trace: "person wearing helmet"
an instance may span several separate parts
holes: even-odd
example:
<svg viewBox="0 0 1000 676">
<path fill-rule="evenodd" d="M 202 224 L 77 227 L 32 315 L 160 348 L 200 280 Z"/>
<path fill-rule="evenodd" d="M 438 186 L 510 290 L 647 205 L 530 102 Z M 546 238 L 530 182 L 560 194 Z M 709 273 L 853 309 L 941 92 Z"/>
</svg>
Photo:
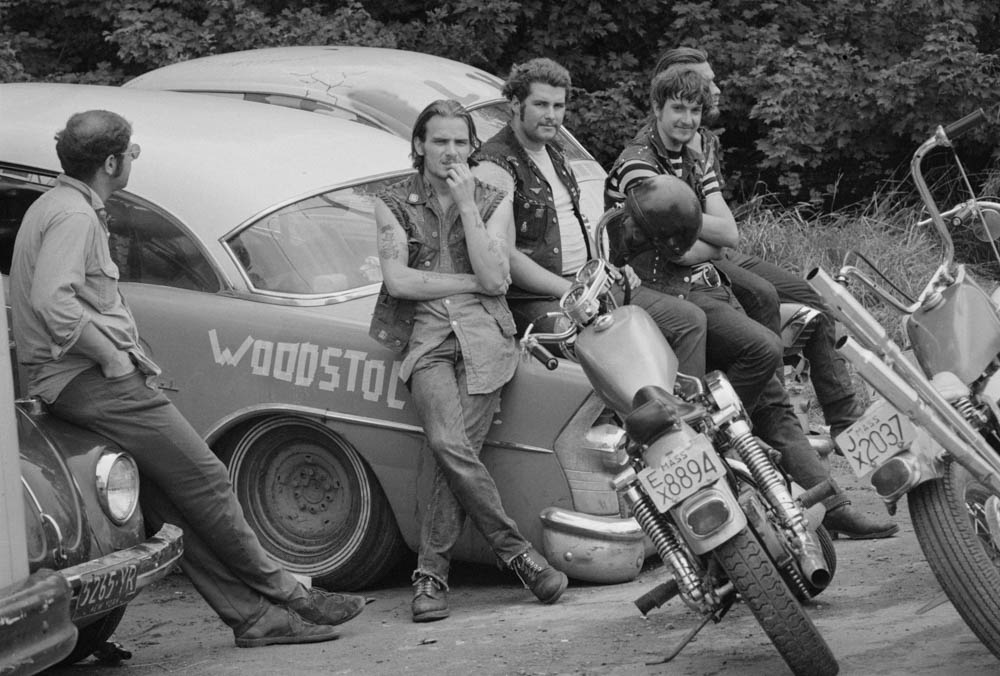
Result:
<svg viewBox="0 0 1000 676">
<path fill-rule="evenodd" d="M 757 434 L 781 453 L 786 471 L 802 486 L 809 488 L 832 477 L 808 441 L 796 417 L 785 387 L 776 373 L 783 355 L 779 334 L 746 315 L 726 275 L 715 266 L 735 229 L 735 221 L 706 168 L 718 165 L 701 162 L 689 144 L 700 125 L 702 110 L 712 106 L 713 96 L 709 82 L 695 71 L 666 70 L 653 78 L 651 96 L 655 119 L 641 130 L 615 161 L 606 183 L 606 201 L 624 205 L 607 223 L 613 263 L 629 263 L 646 286 L 687 299 L 704 310 L 709 324 L 706 351 L 707 368 L 723 370 L 748 409 Z M 840 489 L 824 502 L 828 512 L 824 524 L 842 534 L 856 538 L 887 537 L 898 530 L 894 523 L 877 523 L 853 509 L 845 494 Z M 659 169 L 652 176 L 647 167 Z"/>
</svg>

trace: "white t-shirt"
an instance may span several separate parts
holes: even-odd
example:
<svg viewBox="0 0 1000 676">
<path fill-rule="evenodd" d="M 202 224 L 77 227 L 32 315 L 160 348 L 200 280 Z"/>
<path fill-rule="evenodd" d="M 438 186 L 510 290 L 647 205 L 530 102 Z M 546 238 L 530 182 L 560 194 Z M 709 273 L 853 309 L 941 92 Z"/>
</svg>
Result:
<svg viewBox="0 0 1000 676">
<path fill-rule="evenodd" d="M 525 149 L 530 158 L 537 166 L 552 189 L 553 200 L 557 215 L 560 231 L 562 266 L 562 274 L 572 274 L 578 271 L 587 260 L 587 247 L 579 220 L 574 212 L 571 195 L 557 174 L 547 150 L 543 148 L 537 151 Z"/>
</svg>

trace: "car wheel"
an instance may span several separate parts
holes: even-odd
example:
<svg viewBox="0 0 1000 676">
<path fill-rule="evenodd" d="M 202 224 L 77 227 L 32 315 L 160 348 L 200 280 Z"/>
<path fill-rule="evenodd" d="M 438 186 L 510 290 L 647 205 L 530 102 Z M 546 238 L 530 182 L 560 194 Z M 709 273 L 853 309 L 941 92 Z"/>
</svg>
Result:
<svg viewBox="0 0 1000 676">
<path fill-rule="evenodd" d="M 316 585 L 332 589 L 351 590 L 370 586 L 394 567 L 406 549 L 389 504 L 374 474 L 357 452 L 340 437 L 318 422 L 296 417 L 277 417 L 255 423 L 221 454 L 229 469 L 229 475 L 246 516 L 265 548 L 291 572 L 309 576 Z"/>
<path fill-rule="evenodd" d="M 58 664 L 60 665 L 70 665 L 85 659 L 99 649 L 109 639 L 116 629 L 124 615 L 127 606 L 120 606 L 112 610 L 96 621 L 84 627 L 79 630 L 76 644 L 71 653 Z"/>
</svg>

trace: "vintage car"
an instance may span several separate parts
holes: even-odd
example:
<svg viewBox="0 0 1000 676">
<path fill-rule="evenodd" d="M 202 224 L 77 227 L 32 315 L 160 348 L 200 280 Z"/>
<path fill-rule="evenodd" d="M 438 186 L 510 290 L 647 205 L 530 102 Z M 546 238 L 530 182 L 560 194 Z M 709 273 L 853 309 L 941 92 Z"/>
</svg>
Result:
<svg viewBox="0 0 1000 676">
<path fill-rule="evenodd" d="M 420 506 L 430 487 L 422 430 L 399 374 L 397 356 L 367 336 L 381 275 L 375 248 L 374 193 L 411 173 L 408 143 L 390 134 L 344 120 L 202 95 L 78 85 L 0 84 L 0 209 L 15 225 L 30 202 L 49 187 L 60 169 L 51 138 L 73 112 L 94 108 L 114 110 L 134 123 L 134 141 L 143 146 L 126 190 L 109 199 L 110 243 L 124 294 L 136 318 L 148 352 L 164 369 L 159 384 L 228 465 L 234 488 L 263 544 L 289 569 L 327 587 L 358 588 L 374 583 L 418 543 Z M 610 481 L 618 462 L 615 443 L 622 432 L 602 419 L 603 408 L 579 367 L 569 363 L 553 372 L 526 359 L 509 385 L 483 452 L 507 509 L 529 539 L 565 572 L 581 580 L 608 582 L 634 578 L 648 550 L 635 520 L 624 516 Z M 494 562 L 493 553 L 470 527 L 455 550 L 457 560 Z M 12 230 L 0 242 L 0 272 L 8 272 Z"/>
<path fill-rule="evenodd" d="M 461 102 L 473 115 L 479 137 L 485 140 L 501 129 L 509 117 L 508 103 L 501 95 L 503 80 L 483 70 L 456 61 L 422 53 L 393 49 L 347 46 L 302 46 L 258 49 L 210 56 L 170 65 L 144 73 L 123 85 L 127 87 L 209 93 L 293 108 L 353 120 L 409 139 L 415 118 L 426 105 L 436 99 L 451 98 Z M 603 210 L 603 194 L 606 172 L 566 128 L 561 129 L 558 140 L 581 187 L 581 209 L 592 225 L 596 225 Z"/>
<path fill-rule="evenodd" d="M 182 553 L 181 530 L 168 524 L 147 540 L 139 504 L 139 475 L 131 456 L 108 440 L 49 415 L 36 398 L 17 399 L 13 419 L 17 429 L 28 569 L 34 574 L 28 581 L 4 595 L 0 591 L 0 673 L 33 673 L 45 655 L 57 655 L 64 664 L 79 661 L 101 648 L 117 627 L 129 603 L 143 588 L 166 575 Z M 57 602 L 61 589 L 67 589 L 66 619 L 52 616 L 61 608 Z M 17 230 L 4 211 L 0 231 Z M 0 375 L 9 380 L 13 369 L 0 369 Z M 11 340 L 10 358 L 14 360 L 16 347 Z M 12 404 L 4 392 L 4 406 Z M 40 615 L 32 612 L 32 606 L 42 611 Z"/>
</svg>

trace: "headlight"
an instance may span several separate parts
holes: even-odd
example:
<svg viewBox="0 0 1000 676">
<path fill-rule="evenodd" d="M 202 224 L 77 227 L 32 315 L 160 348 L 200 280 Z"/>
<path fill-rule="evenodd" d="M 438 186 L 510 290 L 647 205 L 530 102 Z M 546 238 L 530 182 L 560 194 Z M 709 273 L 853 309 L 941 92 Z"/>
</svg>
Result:
<svg viewBox="0 0 1000 676">
<path fill-rule="evenodd" d="M 137 467 L 132 458 L 126 453 L 105 453 L 97 463 L 95 482 L 102 509 L 115 524 L 122 525 L 132 517 L 138 504 L 139 492 L 139 475 Z"/>
</svg>

